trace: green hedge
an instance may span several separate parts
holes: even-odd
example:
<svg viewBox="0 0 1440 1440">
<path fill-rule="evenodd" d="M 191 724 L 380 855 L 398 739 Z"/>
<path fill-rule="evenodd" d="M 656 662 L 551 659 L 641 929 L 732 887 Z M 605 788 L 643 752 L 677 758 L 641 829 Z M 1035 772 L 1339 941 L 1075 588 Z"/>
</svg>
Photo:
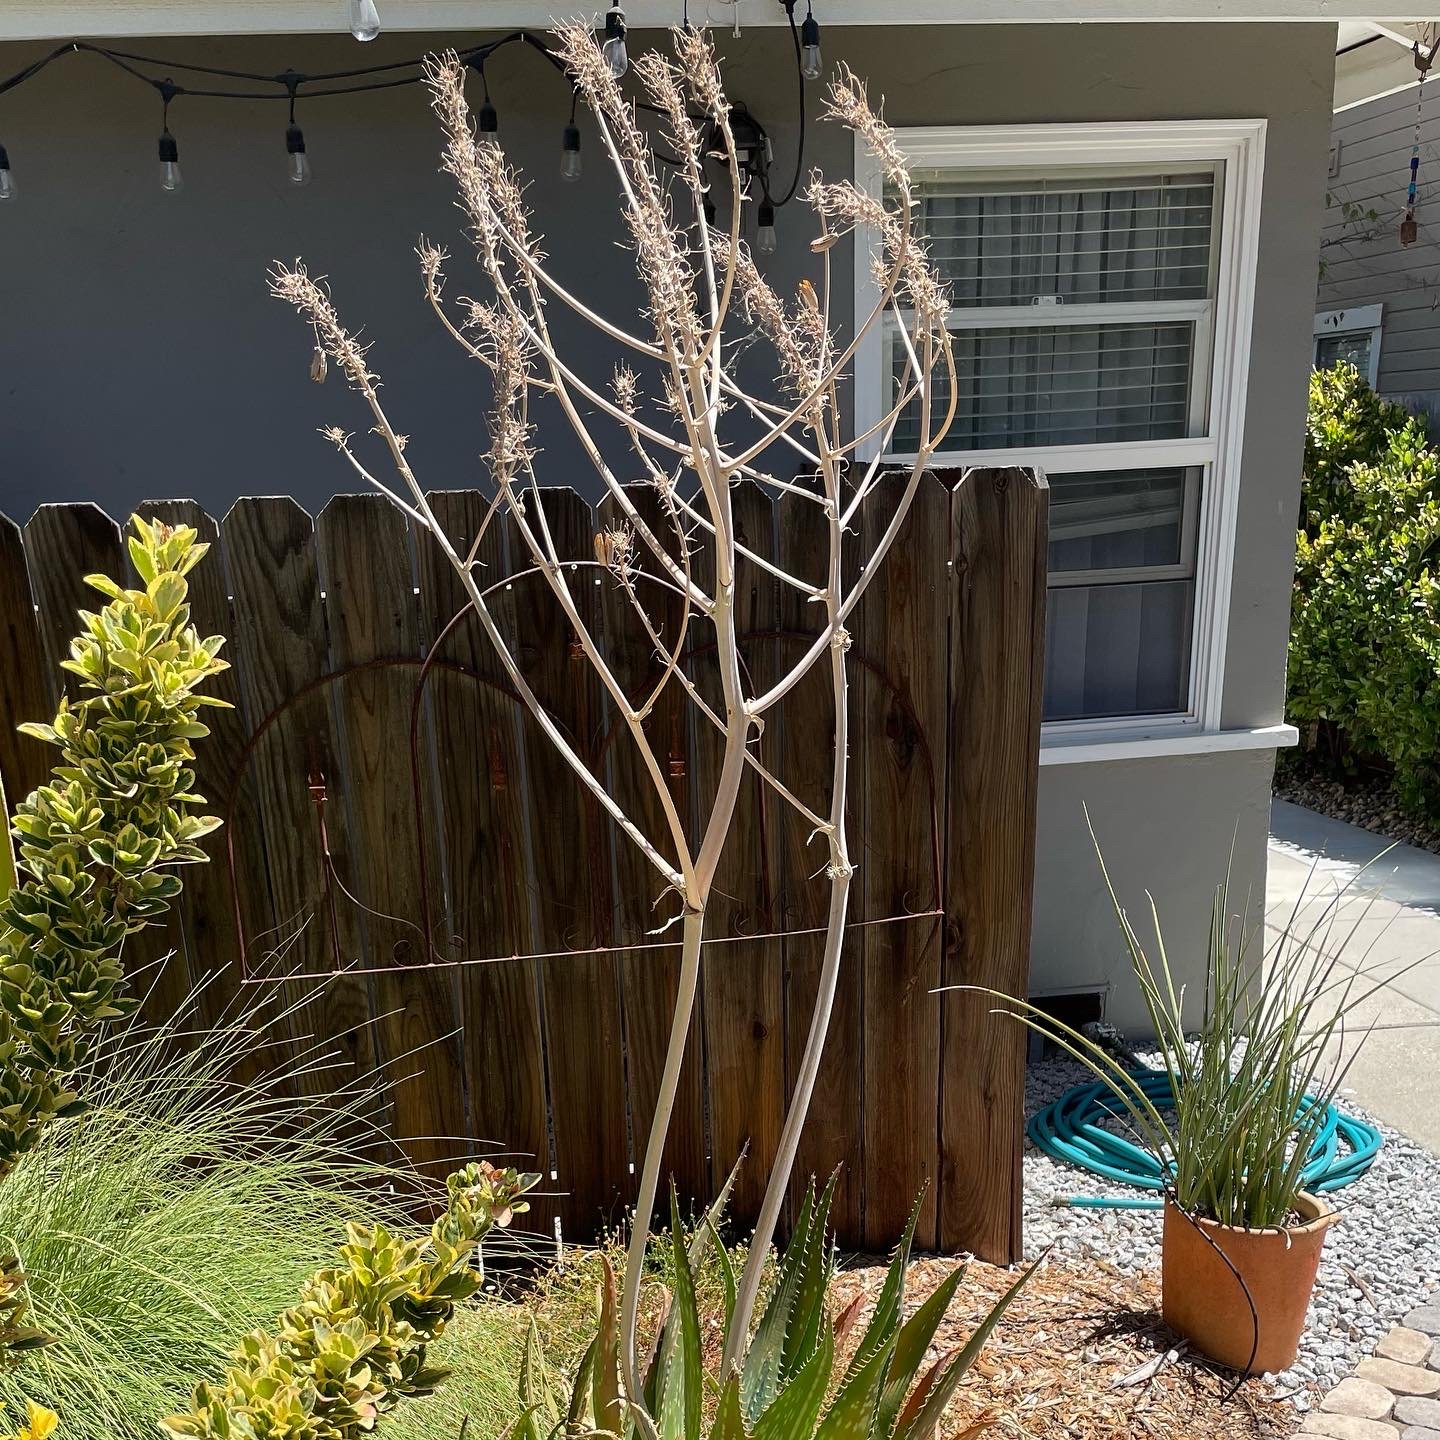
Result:
<svg viewBox="0 0 1440 1440">
<path fill-rule="evenodd" d="M 1346 769 L 1367 758 L 1390 765 L 1401 800 L 1416 811 L 1440 819 L 1440 582 L 1433 573 L 1440 536 L 1440 455 L 1430 448 L 1423 423 L 1374 394 L 1352 366 L 1343 365 L 1312 375 L 1288 671 L 1288 712 L 1312 747 Z"/>
</svg>

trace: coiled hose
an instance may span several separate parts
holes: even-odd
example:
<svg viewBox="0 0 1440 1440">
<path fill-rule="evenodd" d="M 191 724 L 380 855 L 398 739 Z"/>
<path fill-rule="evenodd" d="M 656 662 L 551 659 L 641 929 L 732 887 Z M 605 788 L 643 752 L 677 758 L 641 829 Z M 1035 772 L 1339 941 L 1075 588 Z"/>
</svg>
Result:
<svg viewBox="0 0 1440 1440">
<path fill-rule="evenodd" d="M 1096 1196 L 1079 1194 L 1055 1198 L 1056 1205 L 1100 1209 L 1161 1209 L 1165 1176 L 1159 1157 L 1103 1126 L 1104 1119 L 1127 1114 L 1124 1105 L 1099 1080 L 1074 1087 L 1034 1115 L 1026 1128 L 1030 1140 L 1045 1154 L 1149 1194 Z M 1383 1142 L 1378 1129 L 1329 1105 L 1302 1172 L 1303 1187 L 1315 1194 L 1334 1191 L 1358 1179 L 1370 1167 Z M 1174 1099 L 1169 1076 L 1163 1071 L 1144 1069 L 1130 1072 L 1142 1092 L 1158 1109 L 1172 1106 Z M 1302 1104 L 1301 1116 L 1316 1103 L 1309 1095 Z"/>
</svg>

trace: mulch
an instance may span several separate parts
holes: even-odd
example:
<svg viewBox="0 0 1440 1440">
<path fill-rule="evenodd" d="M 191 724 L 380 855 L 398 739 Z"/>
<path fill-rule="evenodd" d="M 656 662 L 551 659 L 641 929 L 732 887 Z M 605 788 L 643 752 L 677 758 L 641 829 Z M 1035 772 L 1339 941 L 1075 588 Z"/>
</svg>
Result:
<svg viewBox="0 0 1440 1440">
<path fill-rule="evenodd" d="M 948 1440 L 972 1440 L 976 1437 L 1025 1437 L 1030 1440 L 1101 1440 L 1142 1437 L 1170 1440 L 1264 1440 L 1292 1435 L 1299 1419 L 1289 1400 L 1275 1398 L 1273 1384 L 1259 1376 L 1246 1381 L 1230 1399 L 1236 1376 L 1174 1350 L 1181 1343 L 1161 1323 L 1158 1278 L 1123 1274 L 1100 1258 L 1078 1264 L 1053 1258 L 1014 1301 L 959 1390 L 943 1432 Z M 1015 1272 L 973 1261 L 936 1339 L 935 1356 L 963 1345 L 1000 1295 L 1015 1281 Z M 859 1263 L 842 1270 L 834 1295 L 841 1307 L 861 1293 L 874 1298 L 884 1281 L 884 1264 Z M 923 1257 L 908 1267 L 906 1312 L 925 1298 L 957 1262 Z"/>
</svg>

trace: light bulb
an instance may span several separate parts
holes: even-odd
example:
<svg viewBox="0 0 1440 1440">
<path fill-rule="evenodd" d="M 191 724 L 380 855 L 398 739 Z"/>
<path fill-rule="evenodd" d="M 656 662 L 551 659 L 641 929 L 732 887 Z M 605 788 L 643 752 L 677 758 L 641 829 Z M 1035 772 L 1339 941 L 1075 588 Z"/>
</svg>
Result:
<svg viewBox="0 0 1440 1440">
<path fill-rule="evenodd" d="M 380 20 L 374 0 L 350 0 L 349 9 L 349 23 L 351 34 L 357 41 L 366 42 L 374 40 L 380 33 Z"/>
<path fill-rule="evenodd" d="M 174 138 L 167 130 L 160 136 L 158 146 L 158 156 L 160 164 L 160 182 L 162 190 L 171 193 L 179 192 L 183 187 L 183 178 L 178 159 L 178 147 Z"/>
<path fill-rule="evenodd" d="M 310 183 L 312 174 L 307 154 L 303 132 L 299 126 L 292 123 L 286 130 L 286 143 L 288 158 L 288 176 L 290 183 L 298 187 L 303 187 Z"/>
<path fill-rule="evenodd" d="M 571 182 L 578 181 L 582 173 L 581 140 L 579 128 L 572 120 L 565 128 L 563 133 L 562 148 L 561 176 L 564 181 Z"/>
<path fill-rule="evenodd" d="M 801 72 L 805 79 L 812 80 L 821 78 L 823 71 L 823 62 L 820 44 L 820 34 L 818 24 L 810 12 L 801 25 Z"/>
<path fill-rule="evenodd" d="M 602 54 L 612 78 L 617 80 L 623 77 L 628 68 L 628 55 L 625 42 L 626 28 L 622 6 L 616 2 L 606 13 Z"/>
<path fill-rule="evenodd" d="M 755 248 L 759 254 L 772 254 L 776 251 L 778 242 L 775 224 L 775 208 L 771 201 L 765 199 L 760 202 L 757 214 L 757 226 Z"/>
<path fill-rule="evenodd" d="M 7 153 L 4 147 L 0 145 L 0 201 L 10 200 L 16 197 L 17 190 Z"/>
</svg>

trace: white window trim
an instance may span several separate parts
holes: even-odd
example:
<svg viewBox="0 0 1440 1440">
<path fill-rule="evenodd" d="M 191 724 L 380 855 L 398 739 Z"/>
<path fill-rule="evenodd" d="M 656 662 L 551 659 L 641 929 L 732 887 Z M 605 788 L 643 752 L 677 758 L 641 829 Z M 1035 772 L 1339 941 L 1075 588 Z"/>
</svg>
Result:
<svg viewBox="0 0 1440 1440">
<path fill-rule="evenodd" d="M 1318 344 L 1321 338 L 1344 334 L 1369 333 L 1371 339 L 1367 380 L 1372 389 L 1377 388 L 1382 338 L 1383 303 L 1318 312 L 1314 320 L 1313 334 L 1315 343 L 1311 362 L 1318 358 Z"/>
<path fill-rule="evenodd" d="M 912 167 L 992 168 L 1044 164 L 1055 168 L 1150 163 L 1161 165 L 1223 162 L 1223 191 L 1215 305 L 1214 357 L 1210 366 L 1210 435 L 1205 440 L 947 453 L 936 460 L 947 465 L 1022 464 L 1053 473 L 1105 468 L 1129 452 L 1172 453 L 1174 464 L 1209 464 L 1211 477 L 1201 496 L 1189 707 L 1181 714 L 1046 723 L 1042 728 L 1042 751 L 1064 751 L 1064 760 L 1125 758 L 1132 753 L 1185 753 L 1172 747 L 1184 740 L 1201 740 L 1200 749 L 1235 747 L 1203 743 L 1202 737 L 1253 734 L 1262 746 L 1290 744 L 1288 726 L 1229 733 L 1221 730 L 1225 660 L 1230 617 L 1267 124 L 1260 119 L 910 128 L 895 132 L 900 147 Z M 877 323 L 855 352 L 855 428 L 861 433 L 881 419 L 884 390 L 883 336 Z M 869 315 L 879 297 L 870 268 L 871 246 L 862 238 L 855 248 L 855 316 Z M 856 140 L 856 185 L 878 199 L 883 195 L 883 174 L 862 141 Z M 873 458 L 879 437 L 862 450 L 862 458 Z"/>
</svg>

